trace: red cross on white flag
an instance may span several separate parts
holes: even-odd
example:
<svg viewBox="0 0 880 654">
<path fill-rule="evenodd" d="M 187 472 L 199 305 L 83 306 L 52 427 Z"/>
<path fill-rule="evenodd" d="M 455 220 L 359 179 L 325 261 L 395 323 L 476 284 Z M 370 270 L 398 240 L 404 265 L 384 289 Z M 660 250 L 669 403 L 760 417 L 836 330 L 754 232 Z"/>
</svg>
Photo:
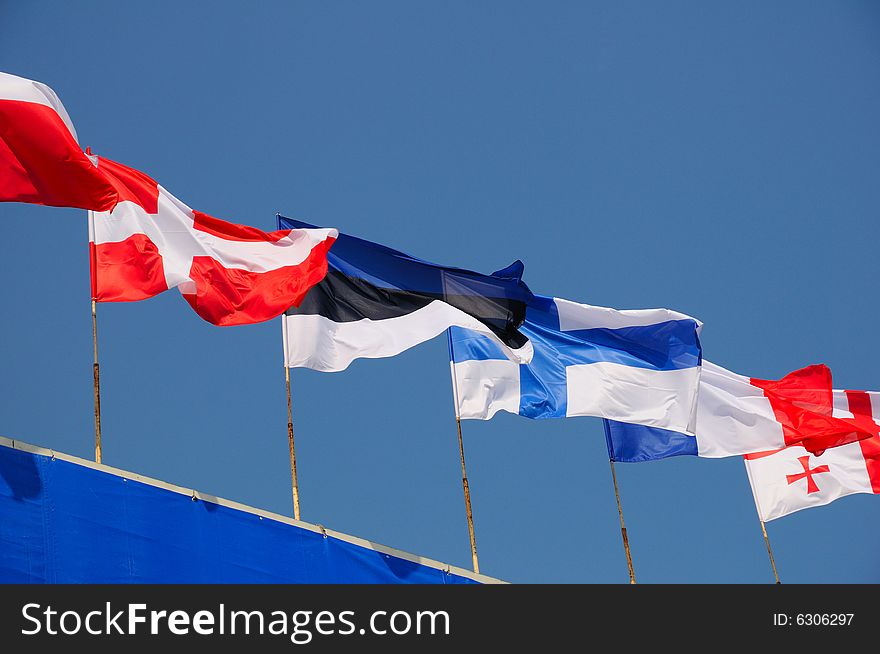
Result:
<svg viewBox="0 0 880 654">
<path fill-rule="evenodd" d="M 787 482 L 790 485 L 802 479 L 806 479 L 807 483 L 807 494 L 818 492 L 819 488 L 813 476 L 822 473 L 829 472 L 829 465 L 822 465 L 811 468 L 809 463 L 810 457 L 809 455 L 797 457 L 804 470 L 803 472 L 795 474 L 786 475 Z"/>
<path fill-rule="evenodd" d="M 834 417 L 851 418 L 874 433 L 874 437 L 825 450 L 820 456 L 813 455 L 801 446 L 792 446 L 777 450 L 746 455 L 745 461 L 759 516 L 766 522 L 805 508 L 824 505 L 844 496 L 856 493 L 880 494 L 880 392 L 850 391 L 834 390 Z"/>
</svg>

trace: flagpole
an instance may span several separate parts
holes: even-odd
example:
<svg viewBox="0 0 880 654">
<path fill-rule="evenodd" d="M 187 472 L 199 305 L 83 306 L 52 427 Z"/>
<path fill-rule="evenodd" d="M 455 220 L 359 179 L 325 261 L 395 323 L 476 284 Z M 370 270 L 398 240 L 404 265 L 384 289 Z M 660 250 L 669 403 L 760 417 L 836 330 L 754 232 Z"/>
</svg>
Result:
<svg viewBox="0 0 880 654">
<path fill-rule="evenodd" d="M 466 469 L 459 405 L 457 382 L 454 363 L 450 360 L 451 373 L 455 407 L 455 416 L 456 422 L 463 488 L 473 567 L 474 573 L 480 573 L 479 566 L 470 493 Z M 447 330 L 450 355 L 452 355 L 451 331 Z"/>
<path fill-rule="evenodd" d="M 95 437 L 95 462 L 102 463 L 101 410 L 100 389 L 100 374 L 98 356 L 97 331 L 96 306 L 96 301 L 92 298 L 91 305 L 92 328 L 93 344 L 93 379 L 94 401 Z"/>
<path fill-rule="evenodd" d="M 290 470 L 291 474 L 294 520 L 300 520 L 300 505 L 296 461 L 294 431 L 292 417 L 291 391 L 290 370 L 287 364 L 287 326 L 284 314 L 280 317 L 282 321 L 283 341 L 285 382 L 287 407 L 287 429 L 289 449 Z"/>
<path fill-rule="evenodd" d="M 631 552 L 624 520 L 615 469 L 615 462 L 613 458 L 609 458 L 610 465 L 620 524 L 621 533 L 626 557 L 630 581 L 630 584 L 636 584 Z"/>
<path fill-rule="evenodd" d="M 100 398 L 100 374 L 98 352 L 96 307 L 96 281 L 95 277 L 96 271 L 93 249 L 90 245 L 90 272 L 91 310 L 93 345 L 93 383 L 94 405 L 95 437 L 95 459 L 97 463 L 102 463 L 101 411 Z M 87 211 L 90 242 L 94 240 L 94 216 L 92 211 Z"/>
<path fill-rule="evenodd" d="M 751 473 L 746 456 L 744 456 L 743 461 L 751 487 L 752 487 L 756 510 L 758 514 L 760 524 L 763 537 L 776 584 L 781 584 L 771 546 L 762 513 L 758 498 L 754 491 L 754 484 L 751 477 Z"/>
<path fill-rule="evenodd" d="M 764 521 L 759 518 L 762 532 L 775 580 L 775 584 L 781 584 L 778 574 L 774 557 L 765 525 Z"/>
<path fill-rule="evenodd" d="M 460 418 L 457 415 L 456 419 L 460 459 L 462 474 L 462 481 L 465 501 L 466 515 L 468 524 L 469 536 L 474 572 L 479 573 L 479 564 L 475 537 L 475 533 L 470 494 L 465 462 L 462 435 Z"/>
</svg>

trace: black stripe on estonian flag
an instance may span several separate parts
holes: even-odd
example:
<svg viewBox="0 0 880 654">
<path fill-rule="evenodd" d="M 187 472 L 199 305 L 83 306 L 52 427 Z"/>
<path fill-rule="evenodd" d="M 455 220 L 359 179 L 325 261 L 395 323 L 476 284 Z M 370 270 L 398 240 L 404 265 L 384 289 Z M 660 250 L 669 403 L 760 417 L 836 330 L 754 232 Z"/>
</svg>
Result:
<svg viewBox="0 0 880 654">
<path fill-rule="evenodd" d="M 526 305 L 524 301 L 505 298 L 496 298 L 473 294 L 428 293 L 378 287 L 362 279 L 349 276 L 337 270 L 330 270 L 325 278 L 310 290 L 299 307 L 291 307 L 286 315 L 320 315 L 336 323 L 354 322 L 365 318 L 376 321 L 393 318 L 415 312 L 436 300 L 441 300 L 467 313 L 484 324 L 509 348 L 518 349 L 525 345 L 528 339 L 517 331 L 525 319 Z"/>
</svg>

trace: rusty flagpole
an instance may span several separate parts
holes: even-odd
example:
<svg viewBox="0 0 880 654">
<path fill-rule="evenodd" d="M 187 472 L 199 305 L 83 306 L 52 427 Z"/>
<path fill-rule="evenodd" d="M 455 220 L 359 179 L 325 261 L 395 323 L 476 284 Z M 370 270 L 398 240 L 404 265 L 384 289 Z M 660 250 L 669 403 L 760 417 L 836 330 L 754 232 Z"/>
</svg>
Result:
<svg viewBox="0 0 880 654">
<path fill-rule="evenodd" d="M 95 253 L 90 244 L 90 276 L 91 310 L 93 346 L 93 385 L 94 407 L 95 437 L 95 459 L 96 463 L 102 463 L 101 405 L 100 392 L 100 371 L 98 353 L 97 328 L 96 305 L 96 268 L 94 259 Z M 88 223 L 90 242 L 94 240 L 94 216 L 92 211 L 88 211 Z"/>
<path fill-rule="evenodd" d="M 775 562 L 775 558 L 772 550 L 762 513 L 757 496 L 753 491 L 753 497 L 758 515 L 762 534 L 766 548 L 776 584 L 781 584 L 777 569 Z M 743 461 L 750 484 L 753 488 L 750 469 L 746 457 L 743 455 Z"/>
<path fill-rule="evenodd" d="M 609 457 L 609 461 L 619 518 L 621 534 L 627 562 L 630 584 L 636 584 L 634 569 L 629 541 L 624 519 L 616 474 L 615 461 L 615 454 L 608 420 L 603 420 L 605 434 Z"/>
<path fill-rule="evenodd" d="M 454 363 L 450 360 L 452 384 L 455 408 L 455 415 L 457 430 L 463 489 L 473 567 L 474 572 L 480 573 L 476 543 L 474 523 L 472 509 L 470 493 L 466 469 L 459 406 L 459 400 L 456 375 Z M 447 334 L 449 342 L 450 359 L 452 355 L 451 331 L 447 328 Z"/>
<path fill-rule="evenodd" d="M 282 322 L 283 344 L 284 359 L 283 363 L 284 367 L 287 409 L 287 430 L 292 488 L 293 511 L 295 520 L 300 520 L 300 504 L 297 473 L 294 432 L 292 417 L 291 388 L 290 371 L 287 360 L 288 340 L 287 322 L 283 313 L 281 317 Z"/>
<path fill-rule="evenodd" d="M 636 584 L 631 552 L 624 520 L 616 475 L 614 459 L 610 457 L 609 460 L 616 500 L 619 517 L 621 533 L 627 562 L 630 584 Z"/>
<path fill-rule="evenodd" d="M 759 518 L 760 525 L 773 572 L 776 584 L 781 584 L 781 582 L 777 570 L 774 557 L 765 525 L 764 521 Z"/>
</svg>

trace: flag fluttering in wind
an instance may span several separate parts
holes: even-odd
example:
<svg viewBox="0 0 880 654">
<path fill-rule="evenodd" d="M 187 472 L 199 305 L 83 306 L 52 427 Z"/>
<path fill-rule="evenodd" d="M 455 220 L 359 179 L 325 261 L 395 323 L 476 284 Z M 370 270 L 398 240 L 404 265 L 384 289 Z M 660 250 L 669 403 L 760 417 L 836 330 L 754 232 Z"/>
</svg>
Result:
<svg viewBox="0 0 880 654">
<path fill-rule="evenodd" d="M 77 142 L 74 126 L 56 93 L 45 84 L 0 72 L 0 200 L 88 209 L 93 301 L 106 302 L 143 300 L 176 286 L 198 315 L 216 325 L 234 325 L 260 322 L 274 318 L 301 301 L 310 288 L 326 275 L 326 254 L 337 234 L 334 229 L 287 229 L 270 233 L 224 221 L 191 209 L 142 172 L 83 152 Z"/>
<path fill-rule="evenodd" d="M 176 287 L 198 315 L 212 324 L 224 326 L 262 322 L 279 316 L 289 307 L 300 303 L 308 291 L 326 275 L 327 253 L 338 233 L 333 229 L 288 229 L 267 233 L 258 229 L 228 222 L 191 209 L 145 174 L 104 158 L 95 157 L 97 170 L 113 183 L 120 200 L 111 212 L 93 212 L 90 218 L 90 235 L 93 299 L 102 302 L 137 301 Z"/>
<path fill-rule="evenodd" d="M 699 336 L 700 322 L 686 315 L 665 309 L 619 310 L 576 303 L 564 299 L 535 296 L 528 306 L 525 322 L 521 329 L 533 344 L 534 356 L 528 366 L 507 361 L 493 344 L 479 334 L 455 328 L 450 331 L 450 352 L 458 416 L 467 419 L 489 419 L 499 410 L 535 419 L 580 416 L 599 416 L 670 429 L 687 431 L 692 420 L 700 372 L 701 350 Z"/>
<path fill-rule="evenodd" d="M 285 363 L 289 367 L 305 367 L 328 372 L 345 370 L 356 358 L 378 358 L 394 356 L 418 344 L 435 337 L 451 326 L 463 326 L 480 333 L 497 346 L 503 356 L 518 362 L 531 360 L 532 345 L 518 329 L 525 316 L 525 307 L 532 295 L 522 280 L 523 265 L 519 260 L 508 268 L 489 275 L 429 263 L 372 242 L 340 234 L 328 258 L 328 276 L 311 290 L 300 305 L 286 312 L 284 338 Z M 314 229 L 310 224 L 279 216 L 278 228 L 297 229 Z"/>
<path fill-rule="evenodd" d="M 53 90 L 44 84 L 5 73 L 0 72 L 0 201 L 7 201 L 96 210 L 110 210 L 117 202 L 117 193 L 112 184 L 101 175 L 77 143 L 75 129 L 62 103 Z"/>
<path fill-rule="evenodd" d="M 880 393 L 874 392 L 834 390 L 834 407 L 836 415 L 849 417 L 874 433 L 871 437 L 860 441 L 832 448 L 817 456 L 800 446 L 792 446 L 773 451 L 751 454 L 744 457 L 759 517 L 766 522 L 803 509 L 827 504 L 839 498 L 856 493 L 880 494 Z"/>
<path fill-rule="evenodd" d="M 778 449 L 793 445 L 800 445 L 811 453 L 820 454 L 825 450 L 872 437 L 872 426 L 863 420 L 856 420 L 835 410 L 831 371 L 825 365 L 813 365 L 794 372 L 777 381 L 761 380 L 740 375 L 704 360 L 700 380 L 694 432 L 684 433 L 646 428 L 640 425 L 606 422 L 606 435 L 610 454 L 614 460 L 622 462 L 638 462 L 678 455 L 697 455 L 705 457 L 725 457 Z"/>
</svg>

